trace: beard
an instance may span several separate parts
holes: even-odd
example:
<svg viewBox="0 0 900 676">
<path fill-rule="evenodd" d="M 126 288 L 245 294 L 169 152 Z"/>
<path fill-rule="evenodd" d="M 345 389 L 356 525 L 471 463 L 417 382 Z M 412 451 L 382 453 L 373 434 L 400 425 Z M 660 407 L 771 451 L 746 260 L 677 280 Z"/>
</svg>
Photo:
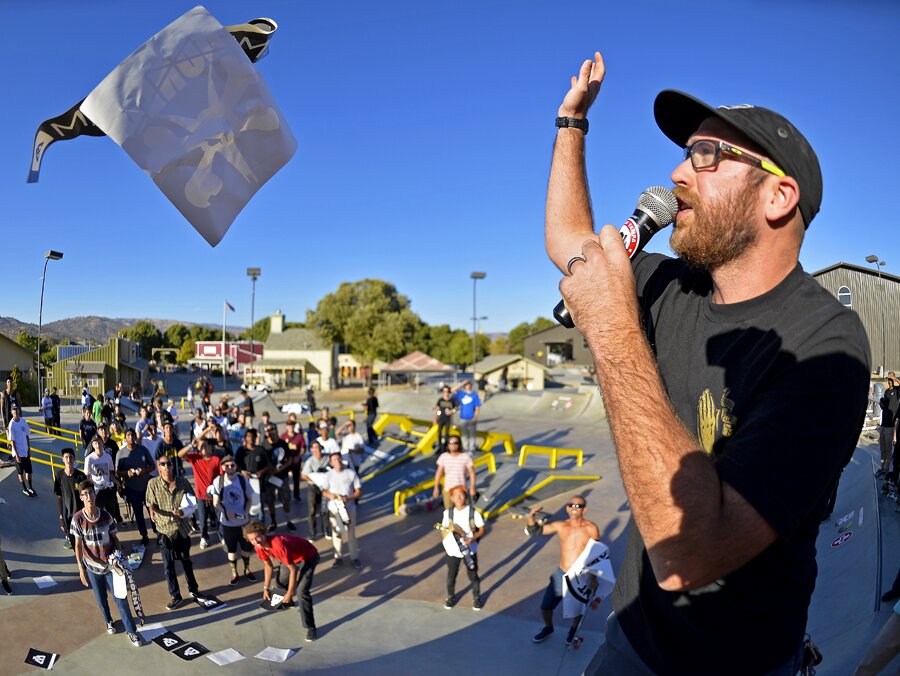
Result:
<svg viewBox="0 0 900 676">
<path fill-rule="evenodd" d="M 757 240 L 758 236 L 754 223 L 754 212 L 758 197 L 758 186 L 748 182 L 713 202 L 701 204 L 700 197 L 677 185 L 673 191 L 677 198 L 691 207 L 691 223 L 679 226 L 677 222 L 670 239 L 670 247 L 678 256 L 691 266 L 712 272 L 744 254 Z"/>
</svg>

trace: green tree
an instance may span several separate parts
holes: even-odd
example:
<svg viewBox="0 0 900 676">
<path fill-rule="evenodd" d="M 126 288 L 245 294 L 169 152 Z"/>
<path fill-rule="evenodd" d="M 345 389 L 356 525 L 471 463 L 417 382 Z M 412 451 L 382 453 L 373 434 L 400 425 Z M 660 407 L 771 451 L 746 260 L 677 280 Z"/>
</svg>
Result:
<svg viewBox="0 0 900 676">
<path fill-rule="evenodd" d="M 343 344 L 362 362 L 370 364 L 376 359 L 391 361 L 413 350 L 427 346 L 427 327 L 411 309 L 407 297 L 399 293 L 394 285 L 377 279 L 366 279 L 353 283 L 345 282 L 334 292 L 328 294 L 319 301 L 315 311 L 308 312 L 306 326 L 317 330 L 324 339 L 332 343 Z"/>
<path fill-rule="evenodd" d="M 510 347 L 508 339 L 504 336 L 496 336 L 490 345 L 490 355 L 502 355 L 509 354 Z"/>
<path fill-rule="evenodd" d="M 177 357 L 177 362 L 181 364 L 186 364 L 188 360 L 194 357 L 194 348 L 196 341 L 192 338 L 188 338 L 180 345 Z"/>
<path fill-rule="evenodd" d="M 539 317 L 533 322 L 523 322 L 512 329 L 509 333 L 508 337 L 510 353 L 524 355 L 524 338 L 536 332 L 550 327 L 556 324 L 551 320 L 543 317 Z"/>
<path fill-rule="evenodd" d="M 163 336 L 163 342 L 166 347 L 180 348 L 183 343 L 189 336 L 188 328 L 181 323 L 171 325 L 167 328 Z"/>
<path fill-rule="evenodd" d="M 454 363 L 450 349 L 450 343 L 454 333 L 450 326 L 446 324 L 428 327 L 428 337 L 426 346 L 423 351 L 442 362 L 446 364 L 450 364 Z"/>
<path fill-rule="evenodd" d="M 252 337 L 255 343 L 264 343 L 268 338 L 270 331 L 270 317 L 265 317 L 255 322 L 251 328 L 245 330 L 240 337 L 244 340 L 248 340 Z"/>
<path fill-rule="evenodd" d="M 41 359 L 43 364 L 52 363 L 55 359 L 55 349 L 56 341 L 50 340 L 43 336 L 41 337 Z M 30 334 L 22 330 L 16 337 L 16 342 L 34 355 L 37 347 L 37 337 Z"/>
<path fill-rule="evenodd" d="M 163 337 L 159 330 L 151 323 L 145 320 L 140 320 L 133 326 L 120 332 L 125 339 L 131 340 L 140 344 L 142 357 L 146 359 L 151 358 L 153 348 L 161 347 L 163 342 Z"/>
<path fill-rule="evenodd" d="M 221 340 L 221 333 L 211 328 L 200 325 L 193 325 L 188 331 L 189 337 L 195 341 Z"/>
</svg>

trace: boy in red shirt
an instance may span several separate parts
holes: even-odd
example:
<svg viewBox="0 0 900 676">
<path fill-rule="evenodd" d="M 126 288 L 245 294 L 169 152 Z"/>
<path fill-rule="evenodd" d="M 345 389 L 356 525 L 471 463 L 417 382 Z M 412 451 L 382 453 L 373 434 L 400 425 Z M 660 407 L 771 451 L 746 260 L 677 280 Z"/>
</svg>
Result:
<svg viewBox="0 0 900 676">
<path fill-rule="evenodd" d="M 192 440 L 190 444 L 181 449 L 178 453 L 178 457 L 188 460 L 192 465 L 194 474 L 197 503 L 197 514 L 201 529 L 200 549 L 205 549 L 209 544 L 209 535 L 208 522 L 213 522 L 213 527 L 218 526 L 215 522 L 215 513 L 212 507 L 211 498 L 208 494 L 208 488 L 221 472 L 220 458 L 212 453 L 210 438 L 212 434 L 212 428 L 207 428 L 203 433 Z"/>
<path fill-rule="evenodd" d="M 317 636 L 310 591 L 315 568 L 319 561 L 319 554 L 314 545 L 302 537 L 290 535 L 268 535 L 266 526 L 258 521 L 252 521 L 242 528 L 246 538 L 255 549 L 257 555 L 264 565 L 264 583 L 263 596 L 264 600 L 270 600 L 270 586 L 273 570 L 273 559 L 279 563 L 279 570 L 276 584 L 287 589 L 282 607 L 290 607 L 293 603 L 292 599 L 295 591 L 299 594 L 301 622 L 306 630 L 305 640 L 309 642 L 314 641 Z"/>
</svg>

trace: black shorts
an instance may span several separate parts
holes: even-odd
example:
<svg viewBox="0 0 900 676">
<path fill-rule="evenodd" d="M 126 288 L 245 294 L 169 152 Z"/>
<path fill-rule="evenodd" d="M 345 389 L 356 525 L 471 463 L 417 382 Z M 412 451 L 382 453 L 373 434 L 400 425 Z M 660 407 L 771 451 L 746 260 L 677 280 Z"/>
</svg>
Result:
<svg viewBox="0 0 900 676">
<path fill-rule="evenodd" d="M 236 553 L 239 545 L 243 553 L 248 554 L 253 551 L 253 548 L 245 538 L 241 526 L 231 526 L 221 525 L 223 541 L 227 552 L 231 554 Z"/>
<path fill-rule="evenodd" d="M 30 456 L 29 456 L 22 458 L 23 457 L 18 458 L 17 469 L 19 476 L 32 473 L 32 464 Z"/>
</svg>

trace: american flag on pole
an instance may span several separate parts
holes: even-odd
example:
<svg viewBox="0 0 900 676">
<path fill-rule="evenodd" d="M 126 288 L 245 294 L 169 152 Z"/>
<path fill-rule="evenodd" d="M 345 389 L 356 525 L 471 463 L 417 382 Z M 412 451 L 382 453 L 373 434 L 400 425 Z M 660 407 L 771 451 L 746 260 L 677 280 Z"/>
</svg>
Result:
<svg viewBox="0 0 900 676">
<path fill-rule="evenodd" d="M 226 299 L 225 304 L 225 308 L 227 311 L 231 311 L 233 312 L 236 310 L 235 309 Z"/>
</svg>

